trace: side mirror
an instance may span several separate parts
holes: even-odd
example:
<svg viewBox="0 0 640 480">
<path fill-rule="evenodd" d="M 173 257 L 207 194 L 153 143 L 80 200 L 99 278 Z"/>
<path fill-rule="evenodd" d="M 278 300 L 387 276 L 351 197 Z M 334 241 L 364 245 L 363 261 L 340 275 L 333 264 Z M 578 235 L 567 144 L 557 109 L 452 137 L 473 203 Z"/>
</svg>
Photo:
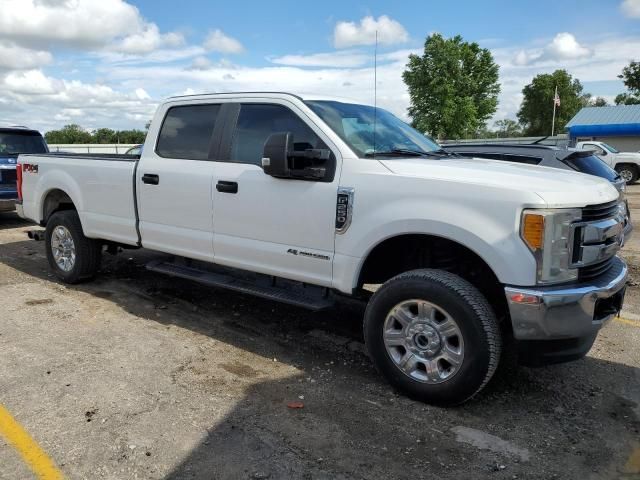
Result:
<svg viewBox="0 0 640 480">
<path fill-rule="evenodd" d="M 275 177 L 286 178 L 291 176 L 288 159 L 291 154 L 293 145 L 293 134 L 290 132 L 278 132 L 270 135 L 266 141 L 263 149 L 262 164 L 265 174 Z"/>
</svg>

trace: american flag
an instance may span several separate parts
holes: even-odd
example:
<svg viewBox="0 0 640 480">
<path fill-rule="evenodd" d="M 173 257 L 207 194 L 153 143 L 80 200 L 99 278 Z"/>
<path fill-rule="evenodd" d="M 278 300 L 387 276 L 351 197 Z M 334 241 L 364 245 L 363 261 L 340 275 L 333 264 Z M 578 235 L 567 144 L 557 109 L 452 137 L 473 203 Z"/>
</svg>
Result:
<svg viewBox="0 0 640 480">
<path fill-rule="evenodd" d="M 560 106 L 560 98 L 557 92 L 557 88 L 556 90 L 553 101 L 554 101 L 555 106 Z"/>
</svg>

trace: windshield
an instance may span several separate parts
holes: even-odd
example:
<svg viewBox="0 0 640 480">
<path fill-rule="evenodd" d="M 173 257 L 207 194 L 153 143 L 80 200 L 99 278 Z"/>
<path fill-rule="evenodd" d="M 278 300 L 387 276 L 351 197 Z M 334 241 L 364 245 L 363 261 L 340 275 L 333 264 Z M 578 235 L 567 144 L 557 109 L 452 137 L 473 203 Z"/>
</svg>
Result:
<svg viewBox="0 0 640 480">
<path fill-rule="evenodd" d="M 23 153 L 47 153 L 47 148 L 43 138 L 39 133 L 31 131 L 14 131 L 0 131 L 0 154 L 13 155 Z"/>
<path fill-rule="evenodd" d="M 307 101 L 306 103 L 341 139 L 345 141 L 354 152 L 360 157 L 371 156 L 376 153 L 392 153 L 397 152 L 398 156 L 403 156 L 402 151 L 411 151 L 428 153 L 441 150 L 440 146 L 435 142 L 385 110 L 369 106 L 331 101 Z M 375 123 L 375 137 L 374 134 L 374 121 Z"/>
<path fill-rule="evenodd" d="M 619 177 L 619 175 L 597 156 L 593 155 L 582 156 L 576 155 L 572 155 L 564 159 L 564 162 L 571 167 L 580 172 L 600 177 L 612 181 L 616 181 Z"/>
<path fill-rule="evenodd" d="M 613 147 L 605 143 L 602 143 L 600 144 L 610 152 L 613 153 L 619 153 L 619 151 Z"/>
</svg>

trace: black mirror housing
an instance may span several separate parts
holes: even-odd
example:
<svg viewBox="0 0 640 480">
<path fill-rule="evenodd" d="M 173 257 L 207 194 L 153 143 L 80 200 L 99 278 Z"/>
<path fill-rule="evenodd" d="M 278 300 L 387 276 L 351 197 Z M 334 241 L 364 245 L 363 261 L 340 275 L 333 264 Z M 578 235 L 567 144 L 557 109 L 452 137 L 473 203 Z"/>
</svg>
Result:
<svg viewBox="0 0 640 480">
<path fill-rule="evenodd" d="M 265 174 L 281 178 L 287 178 L 291 176 L 288 159 L 291 154 L 293 145 L 293 134 L 290 132 L 278 132 L 270 135 L 266 141 L 263 150 L 262 164 Z"/>
</svg>

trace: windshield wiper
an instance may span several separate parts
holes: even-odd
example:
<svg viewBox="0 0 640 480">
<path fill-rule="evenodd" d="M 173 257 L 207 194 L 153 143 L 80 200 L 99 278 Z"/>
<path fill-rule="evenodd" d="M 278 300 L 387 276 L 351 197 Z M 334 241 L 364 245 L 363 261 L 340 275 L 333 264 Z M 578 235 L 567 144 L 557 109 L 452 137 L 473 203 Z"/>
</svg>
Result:
<svg viewBox="0 0 640 480">
<path fill-rule="evenodd" d="M 401 149 L 393 149 L 389 150 L 370 152 L 365 153 L 365 157 L 386 156 L 398 155 L 413 156 L 421 156 L 430 155 L 430 152 L 420 151 L 421 150 Z"/>
</svg>

